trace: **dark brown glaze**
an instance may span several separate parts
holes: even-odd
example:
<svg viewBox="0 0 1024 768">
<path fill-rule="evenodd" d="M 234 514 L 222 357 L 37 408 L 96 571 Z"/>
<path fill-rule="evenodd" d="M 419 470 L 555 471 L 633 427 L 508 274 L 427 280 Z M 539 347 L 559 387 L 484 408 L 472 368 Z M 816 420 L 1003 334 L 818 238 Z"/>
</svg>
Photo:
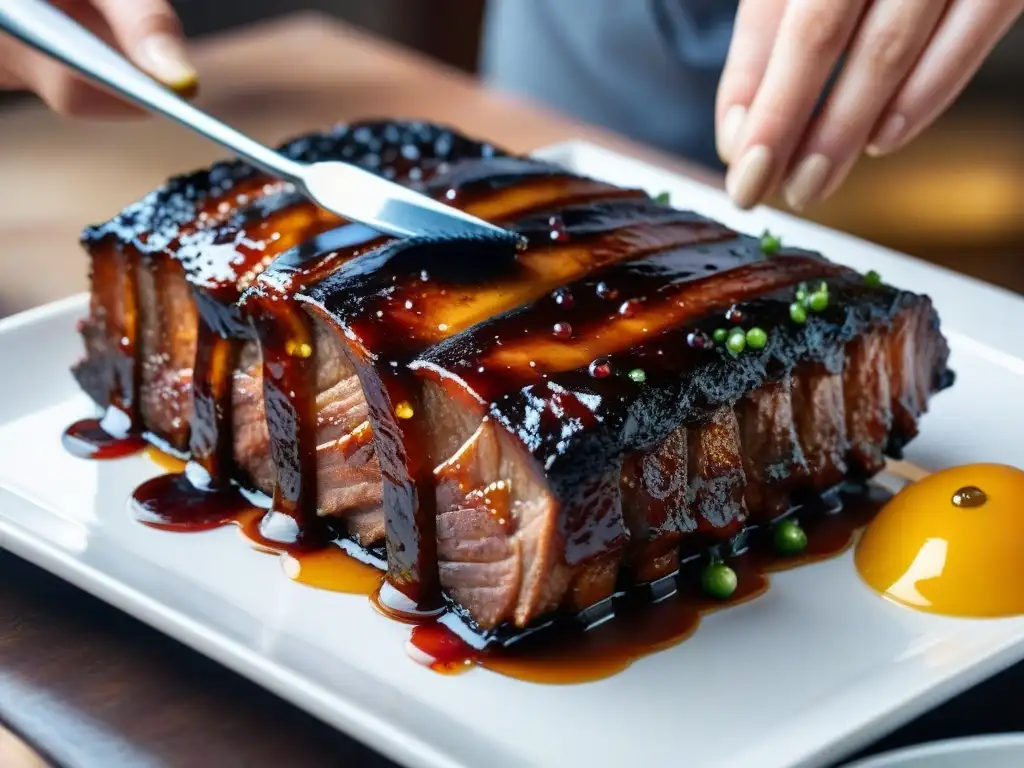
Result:
<svg viewBox="0 0 1024 768">
<path fill-rule="evenodd" d="M 178 448 L 184 434 L 194 455 L 186 476 L 162 481 L 170 509 L 209 505 L 257 477 L 274 499 L 268 516 L 248 515 L 243 529 L 259 546 L 301 558 L 345 535 L 361 542 L 358 526 L 320 507 L 341 474 L 318 476 L 319 432 L 332 417 L 319 406 L 321 370 L 330 370 L 333 351 L 323 348 L 325 328 L 336 335 L 344 360 L 352 419 L 328 423 L 330 460 L 338 464 L 370 451 L 381 484 L 350 506 L 385 540 L 389 585 L 425 611 L 440 605 L 441 569 L 507 577 L 508 584 L 474 581 L 484 590 L 509 587 L 504 602 L 474 611 L 472 592 L 443 586 L 453 607 L 488 642 L 522 636 L 563 613 L 589 612 L 639 581 L 659 584 L 709 546 L 738 542 L 794 505 L 823 493 L 850 472 L 865 474 L 912 436 L 930 394 L 952 383 L 936 316 L 927 299 L 876 285 L 814 254 L 790 249 L 766 258 L 757 241 L 699 216 L 660 205 L 641 193 L 578 177 L 540 161 L 513 157 L 430 126 L 374 124 L 303 141 L 287 151 L 308 160 L 342 157 L 516 231 L 529 245 L 518 252 L 506 241 L 396 241 L 316 210 L 288 188 L 237 167 L 169 185 L 175 190 L 85 236 L 94 253 L 94 310 L 82 331 L 90 353 L 78 376 L 95 399 L 131 403 L 135 424 Z M 829 280 L 830 306 L 798 327 L 788 317 L 796 283 Z M 709 340 L 716 327 L 763 327 L 771 339 L 765 349 L 732 356 Z M 891 409 L 892 417 L 850 414 L 850 386 L 891 376 L 855 409 Z M 871 369 L 871 355 L 849 343 L 877 332 L 886 370 Z M 190 430 L 159 407 L 164 395 L 177 402 Z M 233 516 L 182 511 L 176 517 L 223 523 Z M 183 310 L 170 287 L 187 284 L 195 302 Z M 806 421 L 782 415 L 787 397 L 793 411 L 818 414 Z M 196 315 L 181 334 L 172 328 L 175 315 Z M 475 534 L 481 561 L 462 559 Z M 163 376 L 153 363 L 167 357 L 177 373 Z M 181 391 L 194 381 L 195 407 Z M 104 294 L 119 279 L 128 288 Z M 438 520 L 454 513 L 445 532 Z"/>
<path fill-rule="evenodd" d="M 362 299 L 369 294 L 380 293 L 390 312 L 400 313 L 406 322 L 390 339 L 390 349 L 359 337 L 358 368 L 374 426 L 374 443 L 385 481 L 383 488 L 390 583 L 427 611 L 437 606 L 441 597 L 436 581 L 433 459 L 423 432 L 422 411 L 412 374 L 397 362 L 408 357 L 401 347 L 421 348 L 435 338 L 451 335 L 460 326 L 436 322 L 431 328 L 414 322 L 424 314 L 416 304 L 436 301 L 466 306 L 483 288 L 479 279 L 464 283 L 462 292 L 444 279 L 456 262 L 462 279 L 477 253 L 486 253 L 492 261 L 483 271 L 492 274 L 518 267 L 514 241 L 499 241 L 492 245 L 474 240 L 462 242 L 411 242 L 400 245 L 418 255 L 411 273 L 399 253 L 392 264 L 391 253 L 370 230 L 353 225 L 326 234 L 282 256 L 259 278 L 242 303 L 259 331 L 267 375 L 265 386 L 274 386 L 267 360 L 273 355 L 278 373 L 298 368 L 282 345 L 290 339 L 271 335 L 306 323 L 293 307 L 296 298 L 306 300 L 307 288 L 350 272 L 350 264 L 362 263 L 350 276 L 362 285 L 347 293 L 349 311 L 374 318 L 385 311 Z M 563 172 L 533 161 L 508 158 L 491 166 L 475 161 L 453 164 L 448 172 L 434 174 L 426 190 L 472 213 L 485 206 L 493 219 L 506 221 L 522 208 L 532 211 L 550 186 L 562 193 L 571 179 Z M 298 435 L 311 433 L 307 402 L 269 408 L 272 392 L 267 390 L 268 418 L 277 467 L 299 491 L 286 514 L 316 526 L 316 444 Z M 625 198 L 606 203 L 607 213 L 580 205 L 570 211 L 582 236 L 606 233 L 645 204 L 636 194 L 577 178 L 570 198 Z M 528 216 L 523 229 L 548 233 L 551 214 Z M 308 381 L 276 390 L 295 393 L 301 400 L 310 389 Z M 511 182 L 527 179 L 527 194 L 506 194 Z M 378 257 L 396 269 L 376 272 Z M 693 215 L 661 212 L 662 219 L 677 219 Z M 306 414 L 305 419 L 292 417 L 292 413 Z"/>
<path fill-rule="evenodd" d="M 245 321 L 231 308 L 238 295 L 273 256 L 271 242 L 278 252 L 340 222 L 300 199 L 286 184 L 269 178 L 242 162 L 219 163 L 206 170 L 177 177 L 106 223 L 85 229 L 81 241 L 92 257 L 92 299 L 89 316 L 81 326 L 88 356 L 74 368 L 81 385 L 101 406 L 113 405 L 131 417 L 135 431 L 147 431 L 179 455 L 188 451 L 189 393 L 154 392 L 155 410 L 175 408 L 180 412 L 158 424 L 148 423 L 139 406 L 144 384 L 142 368 L 168 365 L 162 356 L 176 349 L 186 358 L 194 358 L 194 319 L 162 312 L 157 300 L 167 295 L 162 278 L 167 271 L 184 276 L 195 289 L 195 300 L 211 327 L 226 336 L 246 335 Z M 344 159 L 391 178 L 405 176 L 416 184 L 427 178 L 429 169 L 443 168 L 453 159 L 471 157 L 499 158 L 503 153 L 491 146 L 462 137 L 443 127 L 417 122 L 371 121 L 297 138 L 279 147 L 283 154 L 301 162 Z M 140 280 L 156 283 L 158 294 L 152 307 L 140 301 Z M 158 348 L 141 350 L 139 341 L 150 329 L 164 343 Z M 185 331 L 185 339 L 167 339 L 179 330 Z M 167 424 L 179 433 L 167 434 Z M 143 352 L 155 359 L 142 359 Z"/>
<path fill-rule="evenodd" d="M 263 383 L 264 403 L 270 428 L 271 452 L 278 472 L 271 508 L 261 524 L 261 533 L 265 538 L 283 544 L 313 548 L 324 545 L 331 536 L 325 520 L 317 514 L 315 410 L 313 401 L 315 377 L 313 351 L 314 340 L 308 317 L 284 296 L 271 295 L 258 302 L 249 302 L 249 312 L 258 330 L 263 357 Z"/>
<path fill-rule="evenodd" d="M 640 588 L 614 597 L 606 607 L 616 618 L 588 625 L 586 613 L 576 617 L 561 617 L 542 629 L 505 646 L 491 645 L 480 651 L 467 643 L 445 625 L 434 621 L 417 624 L 411 633 L 407 651 L 414 659 L 443 674 L 457 674 L 481 667 L 516 679 L 545 684 L 579 684 L 607 678 L 623 670 L 642 657 L 674 647 L 697 631 L 702 616 L 757 598 L 769 588 L 768 574 L 817 562 L 840 554 L 850 548 L 859 530 L 869 522 L 890 497 L 880 487 L 844 492 L 841 511 L 834 507 L 803 510 L 797 513 L 808 536 L 808 548 L 796 557 L 777 554 L 771 546 L 771 529 L 754 529 L 733 546 L 741 552 L 725 559 L 737 576 L 737 590 L 728 600 L 721 600 L 707 596 L 700 589 L 700 571 L 706 558 L 691 559 L 680 571 L 659 582 L 656 588 Z"/>
<path fill-rule="evenodd" d="M 513 220 L 510 208 L 519 202 L 511 199 L 501 220 L 533 244 L 518 254 L 502 247 L 488 249 L 475 242 L 405 243 L 382 247 L 355 260 L 342 260 L 336 270 L 301 288 L 318 309 L 355 341 L 355 354 L 361 357 L 360 375 L 373 417 L 376 451 L 383 470 L 390 567 L 389 580 L 404 593 L 426 606 L 435 603 L 439 595 L 422 584 L 435 581 L 433 468 L 439 457 L 430 455 L 421 422 L 422 409 L 404 362 L 413 354 L 499 311 L 538 297 L 570 278 L 616 260 L 701 241 L 733 236 L 731 232 L 694 214 L 670 210 L 634 193 L 619 193 L 619 199 L 610 199 L 606 189 L 590 186 L 597 200 L 586 205 L 575 201 L 565 206 Z M 475 200 L 466 192 L 454 196 L 472 210 Z M 394 415 L 408 409 L 407 419 Z M 264 280 L 275 278 L 273 268 Z"/>
<path fill-rule="evenodd" d="M 193 461 L 201 466 L 208 480 L 207 484 L 225 484 L 234 474 L 231 434 L 232 376 L 237 361 L 238 345 L 215 331 L 204 319 L 200 318 L 194 371 L 193 412 L 191 427 L 190 452 Z"/>
<path fill-rule="evenodd" d="M 715 407 L 731 403 L 775 377 L 785 374 L 800 359 L 842 366 L 844 342 L 874 323 L 883 323 L 914 298 L 888 289 L 865 290 L 860 278 L 836 266 L 803 256 L 781 256 L 676 285 L 627 318 L 610 307 L 602 314 L 594 306 L 597 300 L 601 273 L 569 287 L 576 301 L 567 310 L 552 301 L 496 318 L 431 349 L 411 365 L 420 375 L 437 380 L 461 403 L 493 418 L 527 447 L 564 506 L 563 527 L 568 542 L 584 542 L 569 559 L 575 563 L 595 553 L 605 534 L 591 535 L 600 522 L 584 511 L 577 521 L 570 513 L 587 505 L 573 503 L 585 479 L 618 463 L 626 453 L 661 443 L 678 425 L 703 421 Z M 708 335 L 724 322 L 724 312 L 736 301 L 743 302 L 748 321 L 768 329 L 771 341 L 764 350 L 731 357 L 721 347 L 693 348 L 685 338 L 695 330 Z M 787 317 L 794 283 L 829 276 L 833 304 L 801 327 Z M 545 332 L 554 317 L 562 317 L 574 327 L 573 341 L 566 343 Z M 600 358 L 613 368 L 613 375 L 595 378 L 588 363 Z M 614 304 L 644 293 L 625 279 Z M 572 412 L 590 411 L 589 417 L 572 420 L 570 433 L 562 417 L 573 401 Z M 639 386 L 625 375 L 634 368 L 645 371 L 645 383 Z M 627 272 L 658 255 L 611 268 Z"/>
<path fill-rule="evenodd" d="M 730 230 L 696 215 L 663 207 L 648 199 L 620 192 L 620 199 L 557 206 L 524 218 L 498 217 L 504 225 L 525 237 L 530 245 L 513 260 L 478 247 L 473 250 L 458 244 L 454 253 L 441 243 L 400 243 L 377 250 L 325 277 L 305 290 L 311 300 L 374 355 L 397 360 L 419 352 L 501 312 L 513 310 L 609 264 L 686 246 L 735 238 Z M 552 232 L 564 232 L 564 239 L 552 239 Z"/>
<path fill-rule="evenodd" d="M 305 200 L 286 186 L 269 183 L 255 189 L 252 183 L 229 200 L 196 209 L 195 220 L 166 227 L 166 248 L 181 266 L 195 293 L 200 316 L 194 375 L 196 392 L 192 420 L 192 455 L 207 471 L 189 473 L 188 477 L 203 477 L 221 493 L 230 493 L 226 483 L 232 477 L 231 378 L 242 340 L 253 337 L 253 324 L 263 352 L 264 404 L 270 414 L 271 452 L 279 475 L 272 506 L 262 527 L 270 539 L 318 545 L 330 537 L 316 510 L 316 448 L 310 398 L 310 367 L 314 362 L 297 355 L 298 350 L 312 348 L 295 340 L 307 330 L 303 314 L 288 306 L 289 291 L 276 291 L 268 302 L 251 301 L 243 312 L 235 303 L 280 252 L 300 250 L 299 259 L 282 259 L 273 279 L 300 274 L 307 278 L 339 258 L 349 258 L 382 237 L 358 225 L 348 225 Z M 342 140 L 309 160 L 340 156 L 407 184 L 424 185 L 441 197 L 456 186 L 429 186 L 432 176 L 458 155 L 495 155 L 486 145 L 444 140 L 442 130 L 429 148 L 408 134 L 422 132 L 418 127 L 396 132 L 396 126 L 378 126 L 367 135 L 358 128 L 351 132 L 352 142 Z M 470 165 L 454 172 L 461 192 L 500 189 L 510 179 L 509 170 Z M 562 173 L 550 166 L 533 162 L 526 171 L 539 177 L 555 177 Z M 197 488 L 195 504 L 203 504 L 200 496 L 211 488 Z M 329 252 L 296 247 L 306 244 L 325 247 Z M 178 486 L 175 503 L 180 505 L 183 488 Z M 525 173 L 520 160 L 516 177 Z"/>
</svg>

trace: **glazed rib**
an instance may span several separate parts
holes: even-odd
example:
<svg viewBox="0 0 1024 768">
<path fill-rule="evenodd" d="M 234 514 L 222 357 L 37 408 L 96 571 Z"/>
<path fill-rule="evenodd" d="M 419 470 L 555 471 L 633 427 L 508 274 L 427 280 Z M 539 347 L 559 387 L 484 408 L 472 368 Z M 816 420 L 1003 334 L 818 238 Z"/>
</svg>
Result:
<svg viewBox="0 0 1024 768">
<path fill-rule="evenodd" d="M 395 241 L 330 216 L 240 164 L 217 165 L 208 173 L 179 179 L 84 237 L 94 267 L 91 309 L 82 329 L 87 354 L 75 374 L 96 402 L 128 412 L 138 430 L 206 467 L 213 483 L 239 483 L 274 496 L 264 531 L 289 530 L 314 541 L 340 533 L 387 557 L 389 582 L 424 608 L 442 597 L 483 637 L 509 638 L 561 612 L 582 612 L 624 588 L 669 577 L 686 557 L 774 519 L 850 478 L 871 477 L 914 436 L 930 396 L 953 382 L 936 314 L 927 298 L 875 283 L 814 253 L 787 248 L 767 256 L 757 241 L 697 215 L 538 161 L 513 157 L 435 126 L 374 122 L 292 142 L 285 151 L 302 159 L 346 158 L 521 233 L 529 247 L 517 254 L 481 241 Z M 734 355 L 710 341 L 717 327 L 764 328 L 768 344 Z M 789 316 L 798 286 L 828 283 L 829 306 L 798 324 Z"/>
</svg>

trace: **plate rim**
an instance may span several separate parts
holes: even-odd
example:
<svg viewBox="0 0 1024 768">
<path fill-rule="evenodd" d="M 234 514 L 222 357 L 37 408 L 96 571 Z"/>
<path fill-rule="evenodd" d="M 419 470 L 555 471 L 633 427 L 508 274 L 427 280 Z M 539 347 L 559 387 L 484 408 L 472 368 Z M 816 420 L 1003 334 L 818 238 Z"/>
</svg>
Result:
<svg viewBox="0 0 1024 768">
<path fill-rule="evenodd" d="M 895 761 L 911 758 L 927 758 L 936 756 L 965 754 L 972 755 L 992 749 L 1007 746 L 1019 747 L 1024 758 L 1024 732 L 1001 732 L 992 734 L 982 734 L 930 741 L 907 746 L 868 756 L 852 763 L 847 764 L 842 768 L 885 768 Z"/>
</svg>

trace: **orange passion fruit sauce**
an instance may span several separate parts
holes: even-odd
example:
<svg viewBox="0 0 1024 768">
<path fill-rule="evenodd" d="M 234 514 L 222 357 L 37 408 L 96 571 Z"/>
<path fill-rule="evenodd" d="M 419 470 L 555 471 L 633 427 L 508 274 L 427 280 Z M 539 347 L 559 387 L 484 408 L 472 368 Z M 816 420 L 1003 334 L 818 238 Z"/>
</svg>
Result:
<svg viewBox="0 0 1024 768">
<path fill-rule="evenodd" d="M 855 565 L 865 583 L 893 602 L 918 610 L 959 617 L 1002 617 L 1024 614 L 1024 590 L 1020 589 L 1024 567 L 1024 471 L 1002 464 L 974 464 L 947 469 L 925 476 L 900 491 L 883 508 L 865 530 L 855 550 Z"/>
</svg>

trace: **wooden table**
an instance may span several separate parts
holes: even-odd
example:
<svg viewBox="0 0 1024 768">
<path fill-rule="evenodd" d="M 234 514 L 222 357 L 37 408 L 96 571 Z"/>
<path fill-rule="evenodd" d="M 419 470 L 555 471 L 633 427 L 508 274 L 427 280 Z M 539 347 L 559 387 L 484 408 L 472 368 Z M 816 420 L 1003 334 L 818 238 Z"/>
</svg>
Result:
<svg viewBox="0 0 1024 768">
<path fill-rule="evenodd" d="M 370 751 L 250 683 L 140 623 L 6 553 L 0 552 L 0 719 L 57 765 L 104 768 L 123 766 L 279 766 L 390 765 Z M 195 52 L 203 77 L 202 106 L 268 142 L 340 120 L 374 116 L 408 116 L 444 121 L 518 151 L 581 135 L 716 183 L 714 176 L 615 137 L 484 91 L 465 77 L 321 18 L 304 16 L 205 42 Z M 170 124 L 88 125 L 63 122 L 35 106 L 0 116 L 0 243 L 0 315 L 58 298 L 85 288 L 85 263 L 74 243 L 83 224 L 105 218 L 173 173 L 203 165 L 218 156 L 218 150 Z M 25 768 L 39 764 L 0 728 L 0 763 L 6 768 Z M 902 740 L 923 737 L 912 728 Z M 966 712 L 982 712 L 976 701 Z"/>
</svg>

